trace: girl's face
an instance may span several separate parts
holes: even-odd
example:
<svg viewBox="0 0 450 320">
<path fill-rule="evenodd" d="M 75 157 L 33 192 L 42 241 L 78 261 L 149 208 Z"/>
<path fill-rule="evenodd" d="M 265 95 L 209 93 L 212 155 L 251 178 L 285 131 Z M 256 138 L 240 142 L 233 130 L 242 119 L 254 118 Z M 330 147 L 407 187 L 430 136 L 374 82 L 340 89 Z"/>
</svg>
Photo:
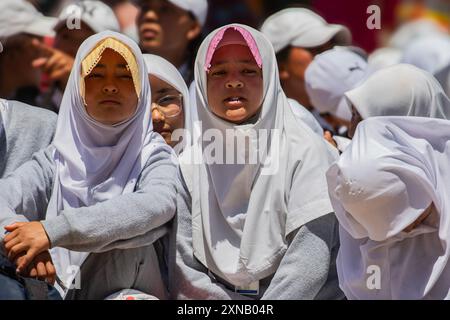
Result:
<svg viewBox="0 0 450 320">
<path fill-rule="evenodd" d="M 352 108 L 352 116 L 348 132 L 348 136 L 349 138 L 353 138 L 354 135 L 358 124 L 365 119 L 362 118 L 362 117 L 353 105 L 352 104 L 351 110 Z"/>
<path fill-rule="evenodd" d="M 178 61 L 174 61 L 174 57 L 181 52 L 185 52 L 190 42 L 199 36 L 201 28 L 197 21 L 190 16 L 189 12 L 182 9 L 168 1 L 164 0 L 141 0 L 137 3 L 140 8 L 140 13 L 137 20 L 139 31 L 140 45 L 144 52 L 156 54 L 166 58 L 179 68 Z"/>
<path fill-rule="evenodd" d="M 220 118 L 233 123 L 239 124 L 244 122 L 256 114 L 259 110 L 263 101 L 263 78 L 262 71 L 258 66 L 251 52 L 247 46 L 233 44 L 221 47 L 215 52 L 211 62 L 211 67 L 207 74 L 207 86 L 208 104 L 211 111 Z"/>
<path fill-rule="evenodd" d="M 173 147 L 181 141 L 172 141 L 172 132 L 177 129 L 184 129 L 184 116 L 182 95 L 171 85 L 155 76 L 151 75 L 149 77 L 151 86 L 152 96 L 152 118 L 154 131 L 158 132 L 171 147 Z"/>
<path fill-rule="evenodd" d="M 85 79 L 85 97 L 87 113 L 94 119 L 106 125 L 112 125 L 129 119 L 135 112 L 138 101 L 131 72 L 127 68 L 127 64 L 125 60 L 121 55 L 110 49 L 106 49 L 103 53 L 101 58 L 90 74 Z"/>
</svg>

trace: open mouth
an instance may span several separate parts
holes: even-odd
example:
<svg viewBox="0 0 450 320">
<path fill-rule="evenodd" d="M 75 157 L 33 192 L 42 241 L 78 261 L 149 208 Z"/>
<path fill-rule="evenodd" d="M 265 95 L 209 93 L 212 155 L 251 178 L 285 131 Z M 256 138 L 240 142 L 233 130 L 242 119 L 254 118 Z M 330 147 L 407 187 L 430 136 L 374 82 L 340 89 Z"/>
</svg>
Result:
<svg viewBox="0 0 450 320">
<path fill-rule="evenodd" d="M 226 106 L 231 109 L 235 109 L 243 107 L 245 103 L 246 99 L 242 97 L 238 96 L 232 96 L 234 97 L 229 97 L 225 99 L 224 100 L 225 106 Z"/>
</svg>

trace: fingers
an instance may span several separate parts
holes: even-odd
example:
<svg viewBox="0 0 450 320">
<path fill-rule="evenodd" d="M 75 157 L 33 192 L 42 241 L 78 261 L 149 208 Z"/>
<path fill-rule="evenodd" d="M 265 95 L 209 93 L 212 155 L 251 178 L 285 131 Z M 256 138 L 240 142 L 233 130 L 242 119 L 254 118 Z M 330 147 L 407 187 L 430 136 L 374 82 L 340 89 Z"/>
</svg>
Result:
<svg viewBox="0 0 450 320">
<path fill-rule="evenodd" d="M 30 269 L 29 276 L 29 277 L 34 278 L 36 278 L 38 275 L 37 268 L 33 265 L 34 266 Z"/>
<path fill-rule="evenodd" d="M 52 262 L 51 261 L 47 261 L 46 263 L 47 277 L 47 282 L 53 286 L 56 280 L 56 270 Z"/>
<path fill-rule="evenodd" d="M 40 261 L 36 263 L 36 266 L 38 278 L 40 280 L 45 280 L 47 277 L 48 276 L 46 266 L 44 262 Z"/>
<path fill-rule="evenodd" d="M 12 232 L 18 228 L 24 225 L 25 224 L 27 223 L 25 222 L 18 222 L 14 223 L 10 225 L 4 227 L 5 230 L 9 232 Z"/>
<path fill-rule="evenodd" d="M 49 58 L 44 57 L 40 57 L 32 61 L 32 67 L 35 68 L 40 68 L 44 67 L 47 63 L 49 59 Z"/>
<path fill-rule="evenodd" d="M 15 238 L 12 238 L 7 241 L 5 239 L 5 242 L 4 247 L 8 255 L 10 251 L 15 245 L 16 245 L 20 243 L 20 239 L 17 237 L 13 237 Z"/>
<path fill-rule="evenodd" d="M 66 79 L 69 74 L 70 76 L 70 71 L 68 71 L 64 68 L 60 68 L 62 69 L 56 70 L 49 75 L 49 76 L 51 80 L 61 80 Z"/>
<path fill-rule="evenodd" d="M 22 271 L 26 269 L 26 268 L 33 260 L 36 256 L 36 254 L 35 250 L 27 250 L 29 251 L 25 255 L 18 258 L 16 263 L 17 267 L 17 273 L 21 273 Z"/>
<path fill-rule="evenodd" d="M 8 258 L 10 261 L 14 261 L 18 258 L 16 257 L 23 252 L 27 251 L 29 249 L 27 245 L 24 244 L 19 242 L 19 243 L 13 246 L 8 252 Z"/>
<path fill-rule="evenodd" d="M 47 45 L 41 41 L 35 38 L 35 39 L 32 40 L 32 45 L 37 49 L 41 51 L 41 55 L 45 57 L 49 57 L 57 50 Z"/>
</svg>

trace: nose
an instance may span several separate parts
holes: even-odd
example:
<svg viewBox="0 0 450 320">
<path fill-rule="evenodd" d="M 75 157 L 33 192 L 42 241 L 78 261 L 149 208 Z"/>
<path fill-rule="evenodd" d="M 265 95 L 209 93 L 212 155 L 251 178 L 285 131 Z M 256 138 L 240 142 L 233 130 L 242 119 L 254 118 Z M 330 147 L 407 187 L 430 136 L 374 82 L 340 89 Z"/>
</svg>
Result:
<svg viewBox="0 0 450 320">
<path fill-rule="evenodd" d="M 152 8 L 147 8 L 147 9 L 143 14 L 141 20 L 143 20 L 143 22 L 153 22 L 157 20 L 158 20 L 158 15 L 156 10 Z"/>
<path fill-rule="evenodd" d="M 162 122 L 166 121 L 165 120 L 164 114 L 157 109 L 159 108 L 154 107 L 152 110 L 152 118 L 153 122 L 157 123 Z"/>
<path fill-rule="evenodd" d="M 226 83 L 226 88 L 232 89 L 243 88 L 244 86 L 243 82 L 237 79 L 231 79 L 233 80 L 228 80 Z"/>
<path fill-rule="evenodd" d="M 108 84 L 103 87 L 103 92 L 106 94 L 117 94 L 119 92 L 118 88 L 114 85 L 112 84 Z"/>
</svg>

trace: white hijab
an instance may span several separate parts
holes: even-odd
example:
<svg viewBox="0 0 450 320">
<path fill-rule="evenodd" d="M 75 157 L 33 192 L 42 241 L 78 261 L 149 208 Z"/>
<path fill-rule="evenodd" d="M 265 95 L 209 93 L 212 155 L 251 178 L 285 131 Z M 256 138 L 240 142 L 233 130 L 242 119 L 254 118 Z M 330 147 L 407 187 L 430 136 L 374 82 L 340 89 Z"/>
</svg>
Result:
<svg viewBox="0 0 450 320">
<path fill-rule="evenodd" d="M 431 37 L 420 38 L 408 45 L 405 50 L 401 62 L 404 63 L 411 64 L 434 75 L 441 70 L 450 64 L 450 35 L 436 35 Z"/>
<path fill-rule="evenodd" d="M 151 156 L 167 146 L 162 138 L 152 131 L 151 111 L 149 107 L 151 99 L 151 93 L 145 64 L 139 48 L 132 40 L 118 33 L 107 31 L 91 36 L 83 42 L 78 51 L 72 71 L 61 104 L 54 141 L 56 169 L 53 190 L 47 211 L 46 219 L 52 219 L 59 215 L 64 209 L 90 206 L 100 202 L 106 201 L 122 194 L 133 192 L 138 178 L 143 168 Z M 118 40 L 129 47 L 137 62 L 141 90 L 136 111 L 132 117 L 116 125 L 107 125 L 100 123 L 89 116 L 86 110 L 80 93 L 81 73 L 81 64 L 84 59 L 99 42 L 110 37 Z M 57 247 L 50 250 L 57 272 L 58 277 L 66 284 L 71 282 L 75 275 L 67 272 L 69 266 L 81 266 L 89 253 L 72 251 Z"/>
<path fill-rule="evenodd" d="M 151 54 L 143 54 L 144 58 L 149 74 L 153 75 L 169 84 L 182 94 L 183 98 L 184 126 L 185 132 L 182 136 L 176 132 L 172 132 L 172 140 L 176 139 L 183 140 L 182 143 L 176 145 L 174 149 L 177 154 L 181 153 L 185 146 L 191 145 L 192 141 L 192 130 L 193 124 L 189 90 L 183 78 L 178 70 L 167 60 L 159 56 Z"/>
<path fill-rule="evenodd" d="M 411 65 L 404 64 L 400 64 L 377 71 L 371 76 L 360 86 L 346 93 L 345 95 L 361 115 L 363 119 L 376 116 L 405 116 L 428 117 L 450 119 L 450 100 L 443 91 L 442 87 L 432 75 Z"/>
<path fill-rule="evenodd" d="M 196 104 L 203 136 L 207 129 L 214 129 L 216 133 L 226 137 L 226 129 L 239 137 L 249 137 L 252 142 L 250 147 L 234 150 L 238 158 L 245 159 L 250 152 L 256 152 L 257 144 L 266 155 L 253 164 L 193 164 L 192 159 L 181 159 L 181 167 L 192 196 L 192 218 L 194 255 L 211 271 L 232 284 L 244 286 L 273 274 L 276 270 L 288 246 L 286 237 L 300 226 L 332 211 L 326 195 L 325 177 L 320 177 L 320 170 L 326 170 L 331 161 L 324 141 L 294 115 L 287 99 L 280 86 L 276 58 L 270 42 L 259 32 L 245 25 L 231 24 L 213 31 L 203 42 L 198 52 L 195 67 Z M 206 69 L 226 30 L 231 28 L 240 31 L 258 64 L 262 65 L 264 98 L 260 113 L 254 123 L 237 125 L 221 119 L 212 113 L 208 106 Z M 205 159 L 209 159 L 206 149 L 211 145 L 196 139 L 191 153 L 185 152 L 183 156 L 187 157 L 191 154 L 201 155 L 203 149 Z M 268 136 L 251 136 L 250 130 L 272 130 Z M 288 207 L 289 200 L 296 196 L 303 210 Z M 309 187 L 318 192 L 324 191 L 321 206 L 317 205 L 316 195 L 311 193 Z M 235 141 L 221 141 L 220 149 Z M 315 209 L 310 212 L 306 209 L 309 205 Z M 319 173 L 312 178 L 311 172 Z M 209 140 L 204 135 L 203 140 Z"/>
<path fill-rule="evenodd" d="M 449 65 L 438 72 L 437 72 L 435 76 L 436 78 L 442 86 L 444 90 L 448 97 L 450 97 L 450 63 Z"/>
<path fill-rule="evenodd" d="M 338 161 L 327 172 L 330 196 L 341 227 L 340 234 L 341 245 L 337 260 L 337 265 L 340 285 L 348 299 L 450 299 L 450 186 L 450 124 L 447 120 L 423 118 L 387 117 L 376 117 L 364 121 L 358 127 L 351 146 L 343 153 Z M 419 218 L 432 202 L 435 208 L 430 216 L 408 233 L 403 230 Z"/>
</svg>

